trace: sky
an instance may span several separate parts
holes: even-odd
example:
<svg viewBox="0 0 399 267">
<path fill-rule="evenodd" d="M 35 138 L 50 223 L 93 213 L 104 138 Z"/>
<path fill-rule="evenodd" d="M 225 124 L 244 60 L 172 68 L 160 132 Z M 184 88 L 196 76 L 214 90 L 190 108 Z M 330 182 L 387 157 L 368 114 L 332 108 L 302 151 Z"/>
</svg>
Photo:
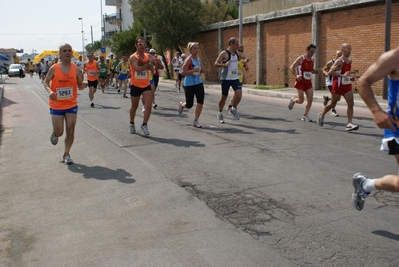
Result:
<svg viewBox="0 0 399 267">
<path fill-rule="evenodd" d="M 116 6 L 105 6 L 105 0 L 1 0 L 0 7 L 0 48 L 9 48 L 24 49 L 24 53 L 40 53 L 44 50 L 57 50 L 62 43 L 69 43 L 75 51 L 82 51 L 82 21 L 77 18 L 83 17 L 83 25 L 85 44 L 91 43 L 91 25 L 93 30 L 93 41 L 101 41 L 101 4 L 103 13 L 111 14 L 116 12 Z"/>
</svg>

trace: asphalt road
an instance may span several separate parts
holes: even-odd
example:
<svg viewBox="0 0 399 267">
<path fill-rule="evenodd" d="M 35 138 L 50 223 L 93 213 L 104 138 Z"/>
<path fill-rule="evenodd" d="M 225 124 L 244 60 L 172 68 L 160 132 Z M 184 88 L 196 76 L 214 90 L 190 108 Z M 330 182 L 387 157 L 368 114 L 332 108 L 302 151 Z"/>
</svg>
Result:
<svg viewBox="0 0 399 267">
<path fill-rule="evenodd" d="M 137 112 L 136 127 L 139 134 L 132 135 L 128 133 L 130 100 L 124 98 L 113 89 L 107 90 L 104 95 L 100 89 L 95 95 L 95 108 L 90 107 L 86 89 L 80 92 L 77 132 L 83 123 L 103 136 L 107 143 L 114 145 L 138 159 L 142 164 L 155 170 L 178 186 L 183 188 L 202 201 L 219 216 L 220 220 L 227 221 L 251 237 L 255 242 L 267 245 L 296 266 L 398 266 L 399 237 L 397 224 L 398 218 L 398 195 L 385 192 L 377 192 L 367 199 L 364 210 L 360 213 L 351 206 L 350 199 L 353 189 L 350 181 L 353 174 L 360 171 L 371 177 L 378 177 L 384 174 L 397 172 L 397 167 L 393 158 L 379 151 L 382 131 L 375 127 L 368 110 L 356 106 L 354 122 L 361 128 L 354 132 L 345 132 L 346 118 L 343 105 L 338 107 L 338 112 L 342 116 L 335 118 L 326 116 L 324 127 L 320 128 L 315 122 L 304 122 L 300 120 L 304 107 L 297 104 L 291 112 L 287 107 L 287 99 L 250 95 L 245 94 L 239 108 L 240 120 L 236 121 L 225 112 L 225 124 L 220 124 L 216 117 L 219 91 L 211 89 L 206 90 L 204 109 L 199 121 L 204 128 L 198 129 L 191 127 L 194 110 L 185 110 L 182 116 L 177 115 L 177 103 L 184 100 L 184 93 L 177 93 L 172 83 L 160 82 L 160 89 L 156 94 L 157 109 L 153 111 L 148 127 L 151 135 L 144 138 L 138 126 L 142 119 L 141 109 Z M 44 107 L 47 96 L 36 76 L 34 79 L 12 79 L 12 86 L 26 90 L 29 101 L 40 102 Z M 309 116 L 315 121 L 317 113 L 321 111 L 323 105 L 315 102 Z M 103 162 L 93 155 L 94 161 Z M 80 160 L 74 156 L 75 163 Z"/>
</svg>

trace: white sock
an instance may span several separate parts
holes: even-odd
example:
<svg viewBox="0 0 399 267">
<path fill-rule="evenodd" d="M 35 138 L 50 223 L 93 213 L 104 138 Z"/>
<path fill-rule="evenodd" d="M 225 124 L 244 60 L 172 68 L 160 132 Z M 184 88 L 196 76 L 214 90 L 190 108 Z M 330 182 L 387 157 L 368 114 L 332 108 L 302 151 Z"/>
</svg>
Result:
<svg viewBox="0 0 399 267">
<path fill-rule="evenodd" d="M 375 185 L 375 179 L 366 179 L 362 184 L 362 186 L 364 190 L 364 191 L 369 192 L 376 190 Z"/>
</svg>

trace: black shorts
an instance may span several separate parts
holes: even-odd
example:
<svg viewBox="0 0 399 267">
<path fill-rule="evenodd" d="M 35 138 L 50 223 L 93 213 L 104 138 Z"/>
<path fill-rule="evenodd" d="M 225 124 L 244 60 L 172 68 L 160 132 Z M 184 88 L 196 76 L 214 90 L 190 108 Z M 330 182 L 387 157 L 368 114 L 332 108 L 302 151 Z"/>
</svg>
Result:
<svg viewBox="0 0 399 267">
<path fill-rule="evenodd" d="M 130 85 L 130 95 L 133 97 L 140 97 L 143 92 L 148 91 L 152 91 L 151 87 L 149 84 L 147 87 L 143 88 L 137 87 L 133 85 Z"/>
<path fill-rule="evenodd" d="M 88 87 L 91 88 L 89 87 L 97 88 L 98 82 L 98 80 L 94 80 L 96 81 L 88 81 Z"/>
<path fill-rule="evenodd" d="M 395 141 L 397 140 L 393 139 L 389 141 L 388 141 L 387 145 L 388 143 L 389 153 L 387 154 L 392 155 L 398 155 L 399 153 L 399 144 Z"/>
</svg>

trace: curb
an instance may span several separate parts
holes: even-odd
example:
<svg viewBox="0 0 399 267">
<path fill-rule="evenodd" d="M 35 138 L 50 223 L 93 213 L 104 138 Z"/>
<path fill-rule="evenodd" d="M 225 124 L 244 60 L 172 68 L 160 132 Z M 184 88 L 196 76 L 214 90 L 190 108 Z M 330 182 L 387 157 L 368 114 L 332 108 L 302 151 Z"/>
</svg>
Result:
<svg viewBox="0 0 399 267">
<path fill-rule="evenodd" d="M 277 89 L 265 90 L 248 88 L 245 84 L 242 89 L 244 93 L 254 95 L 265 96 L 270 97 L 291 99 L 290 98 L 298 95 L 295 88 L 289 88 L 291 87 L 281 89 Z M 330 95 L 329 91 L 323 90 L 314 90 L 313 102 L 323 103 L 324 99 L 323 100 L 323 95 Z M 359 94 L 354 94 L 354 106 L 358 107 L 367 108 L 367 106 L 364 102 L 360 97 Z M 220 84 L 211 84 L 204 81 L 204 89 L 220 90 Z M 383 100 L 381 97 L 377 97 L 377 100 L 381 107 L 381 108 L 386 109 L 387 105 L 387 100 Z M 174 84 L 175 80 L 170 79 L 163 79 L 159 81 L 161 82 Z M 341 100 L 336 104 L 341 106 L 346 106 L 346 101 L 341 96 Z"/>
</svg>

